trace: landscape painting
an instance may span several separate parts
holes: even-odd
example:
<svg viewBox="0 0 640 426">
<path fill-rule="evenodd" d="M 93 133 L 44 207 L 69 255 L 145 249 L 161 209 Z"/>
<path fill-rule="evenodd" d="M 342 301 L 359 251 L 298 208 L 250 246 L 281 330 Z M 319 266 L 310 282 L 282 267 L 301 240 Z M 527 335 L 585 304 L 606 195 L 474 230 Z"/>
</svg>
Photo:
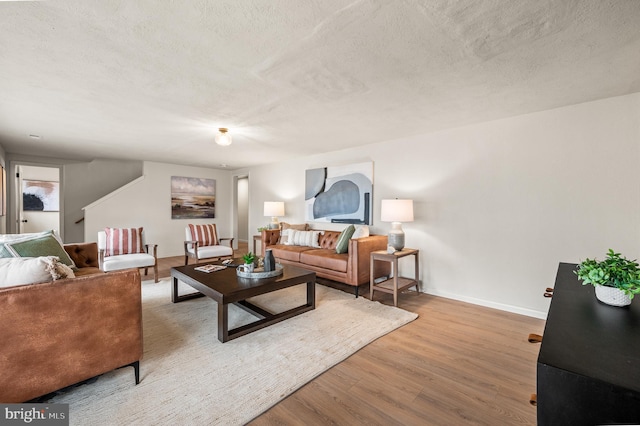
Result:
<svg viewBox="0 0 640 426">
<path fill-rule="evenodd" d="M 215 180 L 211 179 L 171 176 L 171 201 L 172 219 L 186 219 L 209 218 L 215 218 Z"/>
<path fill-rule="evenodd" d="M 326 167 L 306 170 L 305 183 L 305 217 L 307 221 L 372 225 L 373 162 L 366 162 L 342 166 Z"/>
<path fill-rule="evenodd" d="M 36 180 L 28 180 L 24 179 L 22 183 L 23 211 L 37 211 L 54 212 L 59 211 L 59 182 Z"/>
</svg>

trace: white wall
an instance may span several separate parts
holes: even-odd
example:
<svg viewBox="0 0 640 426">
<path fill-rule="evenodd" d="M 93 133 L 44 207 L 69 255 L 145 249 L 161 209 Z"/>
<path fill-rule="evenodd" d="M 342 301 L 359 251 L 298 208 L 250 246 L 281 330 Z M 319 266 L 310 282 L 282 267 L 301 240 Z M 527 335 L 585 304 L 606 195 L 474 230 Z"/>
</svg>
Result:
<svg viewBox="0 0 640 426">
<path fill-rule="evenodd" d="M 161 163 L 143 162 L 143 178 L 121 190 L 116 191 L 89 206 L 85 211 L 85 237 L 87 241 L 97 241 L 97 232 L 107 227 L 144 227 L 146 243 L 158 244 L 158 257 L 183 255 L 184 228 L 189 223 L 216 223 L 220 237 L 232 236 L 232 179 L 229 171 L 193 167 Z M 171 219 L 171 176 L 199 177 L 216 180 L 216 218 L 191 220 L 181 219 Z"/>
<path fill-rule="evenodd" d="M 3 234 L 7 232 L 6 222 L 7 216 L 2 216 L 2 212 L 0 210 L 0 234 Z M 5 169 L 5 173 L 7 173 L 6 168 L 6 156 L 5 151 L 2 145 L 0 145 L 0 165 Z M 6 202 L 8 200 L 6 192 L 4 195 L 4 201 Z M 0 193 L 0 197 L 4 194 Z M 0 180 L 2 177 L 0 174 Z M 0 192 L 3 190 L 0 188 Z M 0 204 L 2 201 L 0 199 Z M 0 185 L 2 184 L 0 181 Z"/>
<path fill-rule="evenodd" d="M 121 161 L 105 159 L 96 159 L 89 162 L 66 164 L 63 168 L 63 181 L 65 194 L 69 194 L 64 201 L 64 218 L 65 242 L 80 242 L 85 241 L 83 222 L 75 223 L 85 216 L 82 208 L 127 183 L 142 175 L 143 165 L 142 161 Z"/>
<path fill-rule="evenodd" d="M 250 230 L 269 221 L 262 216 L 262 202 L 269 200 L 286 201 L 284 221 L 295 223 L 304 222 L 304 172 L 307 168 L 374 161 L 374 233 L 387 233 L 391 224 L 380 222 L 380 200 L 387 198 L 410 198 L 415 200 L 415 222 L 404 224 L 407 246 L 420 249 L 422 288 L 429 293 L 544 318 L 550 301 L 542 297 L 545 287 L 553 285 L 558 262 L 578 262 L 586 257 L 602 257 L 610 247 L 632 258 L 640 258 L 640 93 L 501 120 L 289 161 L 249 169 L 249 192 L 256 195 L 250 199 Z M 405 262 L 401 269 L 411 269 Z"/>
<path fill-rule="evenodd" d="M 242 177 L 237 179 L 237 235 L 238 241 L 246 242 L 249 241 L 249 236 L 254 234 L 249 234 L 248 219 L 249 198 L 248 189 L 248 177 Z"/>
</svg>

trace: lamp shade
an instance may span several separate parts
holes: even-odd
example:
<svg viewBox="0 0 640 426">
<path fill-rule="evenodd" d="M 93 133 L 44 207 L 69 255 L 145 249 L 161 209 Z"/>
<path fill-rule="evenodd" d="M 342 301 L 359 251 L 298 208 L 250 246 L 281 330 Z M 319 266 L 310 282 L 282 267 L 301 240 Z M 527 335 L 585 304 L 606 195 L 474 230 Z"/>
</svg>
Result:
<svg viewBox="0 0 640 426">
<path fill-rule="evenodd" d="M 284 202 L 277 202 L 270 201 L 268 202 L 264 202 L 264 216 L 277 217 L 285 215 L 284 208 Z"/>
<path fill-rule="evenodd" d="M 411 222 L 414 220 L 413 209 L 413 200 L 405 199 L 390 199 L 381 201 L 381 222 Z"/>
</svg>

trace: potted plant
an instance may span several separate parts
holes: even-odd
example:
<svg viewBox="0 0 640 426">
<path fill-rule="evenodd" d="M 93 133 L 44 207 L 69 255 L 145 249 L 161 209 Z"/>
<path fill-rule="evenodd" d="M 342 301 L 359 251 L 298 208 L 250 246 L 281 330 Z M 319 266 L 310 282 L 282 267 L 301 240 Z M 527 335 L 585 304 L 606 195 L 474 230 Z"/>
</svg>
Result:
<svg viewBox="0 0 640 426">
<path fill-rule="evenodd" d="M 599 262 L 595 259 L 587 259 L 579 264 L 575 272 L 579 280 L 582 280 L 583 285 L 592 284 L 595 288 L 596 297 L 603 302 L 615 306 L 624 306 L 629 305 L 636 294 L 640 294 L 640 265 L 634 260 L 629 260 L 611 249 L 609 249 L 605 260 Z"/>
<path fill-rule="evenodd" d="M 244 270 L 247 272 L 253 272 L 254 266 L 254 262 L 256 258 L 256 256 L 251 252 L 249 252 L 242 256 L 242 257 L 244 261 L 244 266 L 245 266 Z"/>
</svg>

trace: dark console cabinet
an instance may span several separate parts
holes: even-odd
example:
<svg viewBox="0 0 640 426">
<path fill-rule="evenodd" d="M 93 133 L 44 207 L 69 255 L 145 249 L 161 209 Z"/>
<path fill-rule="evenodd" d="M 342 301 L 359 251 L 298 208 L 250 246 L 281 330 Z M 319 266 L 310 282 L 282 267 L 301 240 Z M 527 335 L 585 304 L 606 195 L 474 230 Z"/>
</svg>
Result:
<svg viewBox="0 0 640 426">
<path fill-rule="evenodd" d="M 629 307 L 622 308 L 605 305 L 596 299 L 593 286 L 582 286 L 574 273 L 576 265 L 561 263 L 558 269 L 551 305 L 544 332 L 537 365 L 537 417 L 539 425 L 585 425 L 640 424 L 640 300 L 635 299 Z"/>
</svg>

